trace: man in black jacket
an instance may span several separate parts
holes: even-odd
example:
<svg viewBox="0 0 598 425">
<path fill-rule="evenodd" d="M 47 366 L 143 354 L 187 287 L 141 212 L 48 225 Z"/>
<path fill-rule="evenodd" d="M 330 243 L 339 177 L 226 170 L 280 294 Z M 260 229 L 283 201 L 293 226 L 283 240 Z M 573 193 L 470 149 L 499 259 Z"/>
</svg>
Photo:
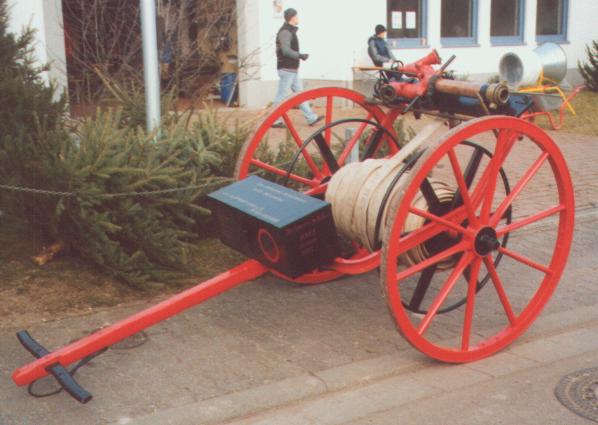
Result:
<svg viewBox="0 0 598 425">
<path fill-rule="evenodd" d="M 387 62 L 397 61 L 396 60 L 386 40 L 386 28 L 380 24 L 375 26 L 375 35 L 371 36 L 368 41 L 368 53 L 375 66 L 382 67 Z"/>
<path fill-rule="evenodd" d="M 300 53 L 299 44 L 297 33 L 299 20 L 297 10 L 290 8 L 284 11 L 285 22 L 278 32 L 276 40 L 277 70 L 278 68 L 279 81 L 277 93 L 274 102 L 275 105 L 281 103 L 291 90 L 297 92 L 304 90 L 298 74 L 300 60 L 307 60 L 310 55 Z M 299 106 L 309 125 L 313 125 L 323 118 L 312 111 L 308 102 L 304 102 Z M 285 126 L 281 119 L 272 126 L 278 128 L 284 128 Z"/>
</svg>

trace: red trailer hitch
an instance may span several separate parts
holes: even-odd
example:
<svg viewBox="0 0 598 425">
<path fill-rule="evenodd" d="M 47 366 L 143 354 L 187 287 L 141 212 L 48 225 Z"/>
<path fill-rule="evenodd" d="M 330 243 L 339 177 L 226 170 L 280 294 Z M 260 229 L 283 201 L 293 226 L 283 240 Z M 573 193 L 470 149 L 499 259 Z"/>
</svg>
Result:
<svg viewBox="0 0 598 425">
<path fill-rule="evenodd" d="M 20 386 L 31 384 L 37 380 L 49 375 L 53 375 L 63 389 L 80 403 L 87 403 L 93 396 L 78 384 L 67 367 L 74 363 L 99 354 L 112 345 L 140 331 L 237 286 L 243 283 L 253 280 L 269 271 L 267 267 L 254 260 L 248 260 L 240 265 L 147 309 L 81 339 L 54 352 L 50 352 L 41 345 L 25 330 L 18 332 L 17 337 L 21 343 L 37 360 L 15 370 L 12 376 L 13 381 Z"/>
</svg>

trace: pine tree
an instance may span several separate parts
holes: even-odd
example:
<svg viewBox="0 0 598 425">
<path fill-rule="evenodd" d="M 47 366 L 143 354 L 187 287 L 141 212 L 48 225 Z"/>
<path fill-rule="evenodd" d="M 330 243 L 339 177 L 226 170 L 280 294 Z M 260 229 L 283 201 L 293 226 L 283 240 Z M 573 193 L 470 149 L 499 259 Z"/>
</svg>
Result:
<svg viewBox="0 0 598 425">
<path fill-rule="evenodd" d="M 25 30 L 21 35 L 16 36 L 8 32 L 8 14 L 6 0 L 0 0 L 0 135 L 4 143 L 0 144 L 0 150 L 15 149 L 20 158 L 11 157 L 12 167 L 7 168 L 2 167 L 4 172 L 15 172 L 16 160 L 27 157 L 31 154 L 35 155 L 37 146 L 41 141 L 37 139 L 39 128 L 53 129 L 61 122 L 65 107 L 64 100 L 54 101 L 55 87 L 51 84 L 47 84 L 43 78 L 43 74 L 48 68 L 35 66 L 32 46 L 34 31 L 30 29 Z"/>
<path fill-rule="evenodd" d="M 143 113 L 142 101 L 122 102 L 120 111 L 99 111 L 96 116 L 82 120 L 76 129 L 66 129 L 63 117 L 65 106 L 64 100 L 54 101 L 54 87 L 45 83 L 41 75 L 46 68 L 34 66 L 31 45 L 34 33 L 29 29 L 18 37 L 8 33 L 8 18 L 6 0 L 0 0 L 0 183 L 64 193 L 49 195 L 27 192 L 0 191 L 0 209 L 18 208 L 18 214 L 39 230 L 49 244 L 64 246 L 67 253 L 91 262 L 106 272 L 134 284 L 142 285 L 149 280 L 166 281 L 192 269 L 189 259 L 194 243 L 199 238 L 198 227 L 208 212 L 200 206 L 205 194 L 228 182 L 241 143 L 247 135 L 246 130 L 238 126 L 231 130 L 210 112 L 189 128 L 190 114 L 165 114 L 158 140 L 139 126 Z"/>
<path fill-rule="evenodd" d="M 586 45 L 586 51 L 588 58 L 588 62 L 582 63 L 578 60 L 578 68 L 586 83 L 587 88 L 593 91 L 598 91 L 598 41 L 593 41 L 592 46 Z"/>
<path fill-rule="evenodd" d="M 54 101 L 55 88 L 44 81 L 43 74 L 47 67 L 34 66 L 33 47 L 34 30 L 28 29 L 18 36 L 8 32 L 8 12 L 6 0 L 0 0 L 0 183 L 43 188 L 48 184 L 42 169 L 46 169 L 58 162 L 59 152 L 56 146 L 48 141 L 46 136 L 60 128 L 65 107 L 64 100 Z M 35 212 L 46 211 L 54 205 L 56 201 L 41 199 L 33 203 L 26 197 L 12 193 L 0 192 L 0 205 L 3 210 L 18 209 L 19 215 L 28 210 Z"/>
<path fill-rule="evenodd" d="M 55 223 L 52 234 L 72 250 L 108 272 L 133 284 L 142 286 L 147 280 L 164 281 L 181 276 L 194 269 L 189 259 L 193 243 L 198 240 L 197 224 L 207 212 L 199 203 L 203 196 L 230 180 L 225 178 L 212 178 L 213 169 L 222 163 L 220 156 L 207 146 L 197 129 L 187 130 L 184 119 L 174 125 L 162 128 L 162 136 L 157 142 L 141 128 L 122 127 L 123 117 L 119 111 L 105 111 L 83 121 L 77 131 L 77 143 L 62 140 L 62 156 L 68 170 L 66 174 L 69 190 L 75 194 L 61 200 L 54 213 Z"/>
</svg>

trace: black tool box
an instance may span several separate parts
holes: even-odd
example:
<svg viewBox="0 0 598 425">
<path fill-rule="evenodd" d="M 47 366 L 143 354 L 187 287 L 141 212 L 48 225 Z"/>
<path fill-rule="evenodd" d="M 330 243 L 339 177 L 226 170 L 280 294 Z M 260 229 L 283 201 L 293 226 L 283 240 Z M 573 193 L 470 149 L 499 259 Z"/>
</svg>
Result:
<svg viewBox="0 0 598 425">
<path fill-rule="evenodd" d="M 258 260 L 293 279 L 330 263 L 338 254 L 338 243 L 330 204 L 323 201 L 255 176 L 251 176 L 208 195 L 208 205 L 217 221 L 219 233 L 222 242 L 247 256 Z"/>
</svg>

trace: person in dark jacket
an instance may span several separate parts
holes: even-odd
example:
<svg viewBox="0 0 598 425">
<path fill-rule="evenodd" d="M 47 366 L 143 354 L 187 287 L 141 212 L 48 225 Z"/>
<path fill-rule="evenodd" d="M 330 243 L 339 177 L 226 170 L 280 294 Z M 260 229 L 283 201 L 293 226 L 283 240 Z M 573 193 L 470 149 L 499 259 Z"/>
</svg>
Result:
<svg viewBox="0 0 598 425">
<path fill-rule="evenodd" d="M 387 62 L 397 61 L 396 60 L 386 40 L 386 28 L 381 24 L 375 26 L 375 35 L 371 36 L 368 41 L 368 53 L 375 66 L 382 67 Z"/>
<path fill-rule="evenodd" d="M 278 32 L 276 39 L 276 44 L 277 66 L 279 78 L 277 93 L 274 102 L 275 105 L 279 104 L 290 92 L 298 92 L 303 90 L 302 82 L 299 77 L 298 72 L 301 60 L 306 61 L 310 55 L 304 53 L 300 53 L 299 42 L 297 35 L 299 19 L 297 10 L 290 8 L 284 11 L 284 16 L 285 22 Z M 308 102 L 304 102 L 299 106 L 309 125 L 313 125 L 324 118 L 313 112 Z M 282 120 L 278 120 L 273 126 L 277 128 L 284 128 L 285 126 Z"/>
</svg>

